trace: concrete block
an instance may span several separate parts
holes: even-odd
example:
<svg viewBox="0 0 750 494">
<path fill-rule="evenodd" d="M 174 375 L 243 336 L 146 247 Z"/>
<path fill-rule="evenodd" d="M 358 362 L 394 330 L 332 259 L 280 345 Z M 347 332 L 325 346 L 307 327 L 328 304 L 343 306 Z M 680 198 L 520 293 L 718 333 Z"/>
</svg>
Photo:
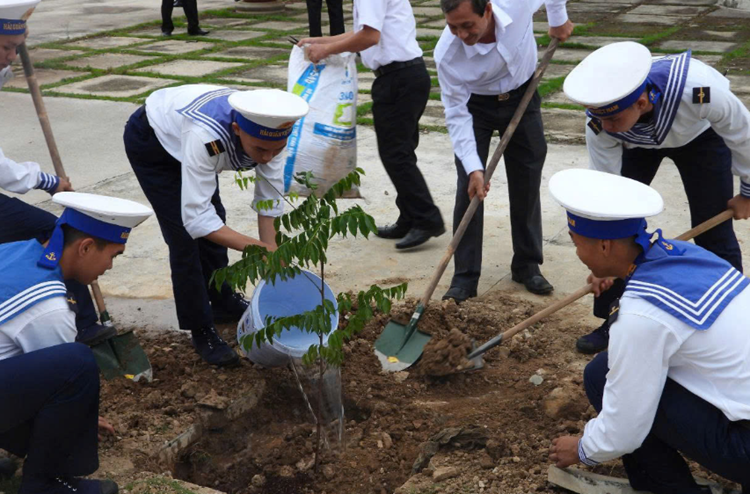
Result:
<svg viewBox="0 0 750 494">
<path fill-rule="evenodd" d="M 443 32 L 443 29 L 421 28 L 417 27 L 417 37 L 440 37 Z"/>
<path fill-rule="evenodd" d="M 706 37 L 712 37 L 726 39 L 736 39 L 740 33 L 733 31 L 717 31 L 707 30 L 702 32 Z"/>
<path fill-rule="evenodd" d="M 715 68 L 721 61 L 723 57 L 720 55 L 694 55 L 693 58 L 697 59 Z"/>
<path fill-rule="evenodd" d="M 628 13 L 636 15 L 670 16 L 683 16 L 687 15 L 692 16 L 698 15 L 707 11 L 708 9 L 704 7 L 692 6 L 660 5 L 640 5 Z"/>
<path fill-rule="evenodd" d="M 124 37 L 98 37 L 96 38 L 86 39 L 66 44 L 68 46 L 86 48 L 100 50 L 98 49 L 120 48 L 148 41 L 144 38 Z"/>
<path fill-rule="evenodd" d="M 736 9 L 724 8 L 719 8 L 719 9 L 708 14 L 708 17 L 714 17 L 734 19 L 750 19 L 750 11 Z"/>
<path fill-rule="evenodd" d="M 446 26 L 446 22 L 444 18 L 442 19 L 436 20 L 425 23 L 421 23 L 420 22 L 419 27 L 442 29 Z"/>
<path fill-rule="evenodd" d="M 585 130 L 586 120 L 584 112 L 577 110 L 569 110 L 553 108 L 543 108 L 542 112 L 545 134 L 551 142 L 570 144 L 585 144 Z M 570 103 L 567 99 L 565 102 Z"/>
<path fill-rule="evenodd" d="M 643 2 L 643 0 L 607 0 L 610 2 L 608 3 L 613 3 L 627 5 L 635 5 L 639 4 Z M 603 1 L 601 0 L 580 0 L 582 4 L 583 3 L 600 3 Z"/>
<path fill-rule="evenodd" d="M 171 54 L 183 54 L 209 48 L 214 46 L 213 43 L 198 41 L 165 40 L 142 46 L 137 47 L 137 51 Z"/>
<path fill-rule="evenodd" d="M 32 63 L 39 62 L 72 56 L 79 55 L 85 52 L 76 50 L 63 50 L 57 49 L 35 48 L 28 51 L 32 62 Z"/>
<path fill-rule="evenodd" d="M 219 58 L 243 58 L 249 60 L 266 60 L 279 55 L 289 54 L 290 50 L 266 47 L 248 46 L 241 46 L 228 49 L 224 51 L 216 53 L 212 53 L 208 56 Z"/>
<path fill-rule="evenodd" d="M 153 57 L 116 53 L 105 53 L 88 57 L 72 60 L 64 63 L 68 66 L 82 68 L 90 67 L 91 68 L 104 70 L 136 64 L 145 60 L 153 59 Z"/>
<path fill-rule="evenodd" d="M 587 50 L 583 49 L 574 49 L 559 48 L 555 51 L 552 61 L 578 62 L 582 61 L 585 57 L 589 55 L 592 51 Z M 546 49 L 539 49 L 539 59 L 541 59 L 546 51 Z"/>
<path fill-rule="evenodd" d="M 659 48 L 677 51 L 683 51 L 689 48 L 694 51 L 699 51 L 721 53 L 725 53 L 731 51 L 740 45 L 738 43 L 717 41 L 680 40 L 670 40 L 659 44 Z"/>
<path fill-rule="evenodd" d="M 154 78 L 117 75 L 107 75 L 66 85 L 56 88 L 55 90 L 62 93 L 114 97 L 129 97 L 137 95 L 169 85 L 178 82 L 174 80 Z"/>
<path fill-rule="evenodd" d="M 220 27 L 231 27 L 244 26 L 248 25 L 250 21 L 248 19 L 240 18 L 211 18 L 207 19 L 203 18 L 201 20 L 201 25 L 205 26 Z"/>
<path fill-rule="evenodd" d="M 542 77 L 542 81 L 546 81 L 548 80 L 566 76 L 572 71 L 575 66 L 571 64 L 549 64 Z"/>
<path fill-rule="evenodd" d="M 573 13 L 615 13 L 623 10 L 629 8 L 629 5 L 616 3 L 571 3 L 567 5 L 567 11 Z"/>
<path fill-rule="evenodd" d="M 631 14 L 629 13 L 621 15 L 616 18 L 617 22 L 621 23 L 642 24 L 646 25 L 650 24 L 659 25 L 673 25 L 685 22 L 692 18 L 689 16 L 663 16 L 647 15 Z"/>
<path fill-rule="evenodd" d="M 750 76 L 744 75 L 729 75 L 727 76 L 730 81 L 730 86 L 732 91 L 736 94 L 750 94 Z"/>
<path fill-rule="evenodd" d="M 640 38 L 609 37 L 597 36 L 573 36 L 568 39 L 567 43 L 577 43 L 598 48 L 613 43 L 627 41 L 639 41 Z"/>
<path fill-rule="evenodd" d="M 283 65 L 265 65 L 237 73 L 225 77 L 226 79 L 247 82 L 260 82 L 280 84 L 286 85 L 288 76 L 287 66 Z"/>
<path fill-rule="evenodd" d="M 38 68 L 35 71 L 36 80 L 40 86 L 57 83 L 65 79 L 87 75 L 87 73 L 74 71 Z M 4 87 L 20 88 L 27 89 L 28 85 L 22 69 L 20 67 L 14 70 L 15 77 L 6 83 Z"/>
<path fill-rule="evenodd" d="M 549 24 L 546 22 L 539 22 L 535 21 L 534 23 L 533 21 L 533 31 L 536 33 L 547 33 L 549 30 Z"/>
<path fill-rule="evenodd" d="M 233 62 L 223 62 L 204 60 L 176 60 L 165 63 L 141 68 L 133 71 L 137 73 L 155 73 L 163 75 L 173 75 L 199 77 L 214 73 L 223 70 L 242 66 L 244 64 Z"/>
<path fill-rule="evenodd" d="M 263 22 L 249 26 L 253 29 L 269 30 L 290 31 L 308 28 L 308 24 L 306 24 L 282 21 L 266 21 L 268 22 Z"/>
<path fill-rule="evenodd" d="M 233 42 L 242 41 L 258 38 L 266 35 L 268 33 L 254 31 L 242 30 L 212 30 L 207 38 L 218 39 L 225 41 L 229 41 Z"/>
<path fill-rule="evenodd" d="M 713 6 L 717 4 L 716 0 L 651 0 L 648 2 L 652 4 L 665 5 L 670 5 L 693 6 Z"/>
<path fill-rule="evenodd" d="M 436 7 L 424 6 L 421 5 L 413 7 L 413 12 L 415 16 L 424 16 L 431 17 L 442 16 L 444 15 L 442 10 L 440 7 Z"/>
</svg>

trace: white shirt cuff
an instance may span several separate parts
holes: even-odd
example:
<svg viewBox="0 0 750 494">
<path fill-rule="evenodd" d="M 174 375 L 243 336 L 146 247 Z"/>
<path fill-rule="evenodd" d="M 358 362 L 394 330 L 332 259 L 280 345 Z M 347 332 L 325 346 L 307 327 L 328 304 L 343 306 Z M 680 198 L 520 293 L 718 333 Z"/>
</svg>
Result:
<svg viewBox="0 0 750 494">
<path fill-rule="evenodd" d="M 548 23 L 550 27 L 558 27 L 563 25 L 568 21 L 568 17 L 566 9 L 565 4 L 556 5 L 550 6 L 552 5 L 547 4 L 546 9 L 547 11 Z"/>
<path fill-rule="evenodd" d="M 475 153 L 462 160 L 461 161 L 467 176 L 476 171 L 483 171 L 484 167 L 478 155 Z"/>
<path fill-rule="evenodd" d="M 750 184 L 747 183 L 743 181 L 740 181 L 740 193 L 743 197 L 750 198 Z"/>
<path fill-rule="evenodd" d="M 595 466 L 599 464 L 599 463 L 595 461 L 588 458 L 584 450 L 583 445 L 583 436 L 578 443 L 578 455 L 581 462 L 586 465 L 591 466 Z"/>
<path fill-rule="evenodd" d="M 184 224 L 184 226 L 189 235 L 194 239 L 202 238 L 220 229 L 224 226 L 224 223 L 214 211 L 208 211 L 204 213 Z"/>
<path fill-rule="evenodd" d="M 283 215 L 284 211 L 284 204 L 283 199 L 277 199 L 254 200 L 252 206 L 252 207 L 259 215 L 269 217 L 278 217 Z M 262 208 L 258 207 L 258 203 L 264 201 L 269 201 L 273 201 L 272 207 L 268 208 Z"/>
</svg>

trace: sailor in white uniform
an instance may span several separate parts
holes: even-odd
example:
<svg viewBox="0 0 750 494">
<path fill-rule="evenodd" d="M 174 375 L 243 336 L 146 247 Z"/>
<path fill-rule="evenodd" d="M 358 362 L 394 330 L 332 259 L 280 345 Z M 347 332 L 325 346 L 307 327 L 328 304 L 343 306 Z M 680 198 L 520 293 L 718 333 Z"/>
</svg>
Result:
<svg viewBox="0 0 750 494">
<path fill-rule="evenodd" d="M 680 172 L 690 208 L 692 226 L 697 225 L 729 208 L 733 208 L 735 219 L 747 219 L 750 215 L 750 112 L 730 90 L 729 81 L 713 68 L 691 57 L 690 51 L 676 55 L 652 57 L 647 48 L 633 41 L 612 44 L 595 51 L 573 70 L 563 83 L 567 98 L 587 107 L 588 124 L 585 130 L 591 168 L 628 177 L 647 184 L 651 183 L 664 157 L 672 159 Z M 741 250 L 729 221 L 697 237 L 694 241 L 742 271 Z M 595 353 L 607 347 L 607 323 L 577 341 L 577 348 L 584 353 Z M 622 283 L 618 283 L 595 302 L 595 315 L 606 319 L 609 306 L 622 292 Z M 733 174 L 740 177 L 740 192 L 735 196 Z"/>
<path fill-rule="evenodd" d="M 283 213 L 284 169 L 285 161 L 283 151 L 296 121 L 307 114 L 309 107 L 302 97 L 279 90 L 240 91 L 211 85 L 186 85 L 154 92 L 130 118 L 126 126 L 124 137 L 126 152 L 141 186 L 154 209 L 169 250 L 173 290 L 180 329 L 191 331 L 195 349 L 206 362 L 220 366 L 237 365 L 239 357 L 216 332 L 213 323 L 238 321 L 249 303 L 225 283 L 220 291 L 208 284 L 214 271 L 228 265 L 227 248 L 241 251 L 248 245 L 259 245 L 272 250 L 276 248 L 274 220 Z M 227 170 L 237 172 L 251 169 L 255 171 L 255 188 L 252 206 L 258 214 L 259 239 L 238 232 L 225 225 L 226 215 L 219 195 L 218 173 Z"/>
<path fill-rule="evenodd" d="M 34 239 L 0 245 L 0 358 L 0 447 L 25 459 L 20 494 L 57 494 L 77 492 L 85 494 L 115 494 L 118 486 L 110 481 L 89 480 L 76 478 L 94 473 L 98 467 L 98 429 L 113 430 L 106 420 L 98 417 L 99 399 L 99 371 L 91 349 L 76 342 L 74 306 L 69 304 L 64 281 L 72 279 L 87 285 L 112 267 L 113 259 L 123 252 L 131 229 L 154 213 L 147 207 L 132 201 L 88 194 L 63 192 L 53 196 L 53 201 L 66 207 L 47 243 L 43 244 Z"/>
<path fill-rule="evenodd" d="M 711 492 L 697 486 L 682 455 L 729 480 L 742 484 L 746 493 L 750 483 L 750 332 L 746 314 L 750 301 L 750 281 L 725 260 L 692 243 L 663 239 L 660 229 L 648 234 L 645 217 L 656 215 L 664 208 L 662 198 L 653 188 L 634 180 L 598 171 L 577 169 L 558 172 L 550 181 L 550 193 L 567 210 L 569 229 L 579 257 L 597 280 L 613 276 L 625 281 L 626 287 L 618 306 L 612 307 L 609 351 L 599 354 L 584 370 L 584 384 L 589 400 L 599 415 L 587 423 L 582 437 L 563 436 L 554 440 L 549 457 L 560 468 L 580 462 L 591 465 L 621 457 L 633 489 L 663 494 L 687 494 Z M 596 280 L 598 291 L 608 283 Z"/>
</svg>

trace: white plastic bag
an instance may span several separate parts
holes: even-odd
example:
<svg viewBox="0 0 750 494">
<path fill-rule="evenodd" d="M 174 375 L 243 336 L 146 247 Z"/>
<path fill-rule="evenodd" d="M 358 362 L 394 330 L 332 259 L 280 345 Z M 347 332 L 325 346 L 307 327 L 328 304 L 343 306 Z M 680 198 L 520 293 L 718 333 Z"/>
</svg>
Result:
<svg viewBox="0 0 750 494">
<path fill-rule="evenodd" d="M 346 53 L 329 57 L 317 64 L 306 61 L 303 49 L 295 46 L 290 57 L 288 69 L 288 91 L 303 97 L 311 106 L 307 116 L 297 121 L 288 140 L 287 149 L 287 159 L 284 171 L 285 193 L 295 192 L 301 195 L 309 195 L 309 189 L 297 183 L 293 178 L 296 173 L 310 171 L 314 176 L 313 182 L 317 184 L 316 195 L 322 195 L 333 185 L 356 168 L 356 140 L 357 76 L 355 54 Z M 346 196 L 359 196 L 358 190 L 353 190 Z"/>
</svg>

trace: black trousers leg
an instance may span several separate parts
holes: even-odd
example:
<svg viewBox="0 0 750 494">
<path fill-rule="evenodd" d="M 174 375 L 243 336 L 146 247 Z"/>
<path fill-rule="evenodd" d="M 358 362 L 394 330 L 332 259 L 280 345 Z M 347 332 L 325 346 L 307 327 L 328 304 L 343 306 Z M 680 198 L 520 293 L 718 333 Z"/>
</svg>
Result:
<svg viewBox="0 0 750 494">
<path fill-rule="evenodd" d="M 0 361 L 0 403 L 13 405 L 0 407 L 0 447 L 20 457 L 25 457 L 24 474 L 44 477 L 89 475 L 98 469 L 98 439 L 99 371 L 91 350 L 83 344 L 72 343 L 47 348 Z"/>
<path fill-rule="evenodd" d="M 185 13 L 188 23 L 188 33 L 193 32 L 199 29 L 199 21 L 197 4 L 197 0 L 183 0 L 183 9 Z"/>
<path fill-rule="evenodd" d="M 202 270 L 209 296 L 212 305 L 221 304 L 234 293 L 228 283 L 224 282 L 220 290 L 217 290 L 216 286 L 210 282 L 212 274 L 218 269 L 225 268 L 228 264 L 228 248 L 202 238 L 197 240 Z M 211 201 L 219 217 L 226 223 L 226 211 L 221 201 L 219 193 L 218 176 L 217 179 L 217 189 Z"/>
<path fill-rule="evenodd" d="M 343 0 L 326 0 L 326 2 L 330 24 L 330 37 L 345 33 L 345 26 L 343 8 Z"/>
<path fill-rule="evenodd" d="M 322 5 L 322 0 L 306 0 L 309 26 L 310 37 L 321 37 L 322 35 L 321 19 Z"/>
<path fill-rule="evenodd" d="M 732 171 L 732 153 L 723 140 L 713 129 L 709 129 L 686 146 L 667 151 L 667 156 L 674 160 L 681 176 L 691 212 L 691 223 L 693 227 L 724 211 L 728 202 L 734 195 L 734 181 Z M 742 273 L 742 254 L 733 227 L 733 221 L 727 221 L 695 238 L 695 243 L 729 262 Z"/>
<path fill-rule="evenodd" d="M 202 267 L 202 259 L 199 242 L 191 237 L 184 227 L 181 214 L 181 164 L 164 150 L 142 114 L 146 111 L 141 107 L 130 118 L 125 128 L 124 139 L 126 153 L 137 178 L 155 213 L 165 240 L 169 248 L 169 256 L 173 289 L 179 324 L 181 329 L 193 329 L 212 326 L 213 321 L 206 280 Z"/>
<path fill-rule="evenodd" d="M 172 0 L 162 0 L 161 8 L 162 24 L 161 28 L 162 32 L 167 32 L 171 33 L 174 29 L 174 25 L 172 21 L 172 17 L 174 1 Z"/>
<path fill-rule="evenodd" d="M 41 242 L 47 241 L 54 230 L 57 217 L 42 209 L 28 204 L 17 199 L 0 194 L 0 244 L 35 239 Z M 76 317 L 76 326 L 80 329 L 86 328 L 96 323 L 98 318 L 88 287 L 74 280 L 67 280 L 66 287 L 76 300 L 78 305 L 78 313 Z"/>
<path fill-rule="evenodd" d="M 422 174 L 417 166 L 417 157 L 415 151 L 419 142 L 419 121 L 426 106 L 430 88 L 430 78 L 424 65 L 414 65 L 379 77 L 374 81 L 372 91 L 374 122 L 380 158 L 397 192 L 396 204 L 399 210 L 398 224 L 427 229 L 437 228 L 443 225 L 443 220 L 439 210 L 434 203 L 427 185 Z"/>
</svg>

